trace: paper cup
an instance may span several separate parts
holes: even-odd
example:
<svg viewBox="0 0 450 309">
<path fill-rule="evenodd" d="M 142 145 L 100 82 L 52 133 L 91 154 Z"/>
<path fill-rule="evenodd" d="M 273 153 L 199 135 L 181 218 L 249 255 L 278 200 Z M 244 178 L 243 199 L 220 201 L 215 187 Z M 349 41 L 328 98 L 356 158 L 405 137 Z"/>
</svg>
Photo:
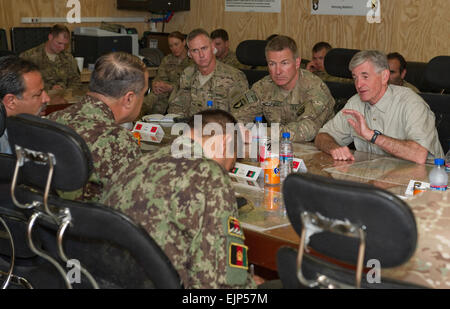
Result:
<svg viewBox="0 0 450 309">
<path fill-rule="evenodd" d="M 75 59 L 77 62 L 77 63 L 79 70 L 80 74 L 83 71 L 84 59 L 83 57 L 75 57 Z"/>
</svg>

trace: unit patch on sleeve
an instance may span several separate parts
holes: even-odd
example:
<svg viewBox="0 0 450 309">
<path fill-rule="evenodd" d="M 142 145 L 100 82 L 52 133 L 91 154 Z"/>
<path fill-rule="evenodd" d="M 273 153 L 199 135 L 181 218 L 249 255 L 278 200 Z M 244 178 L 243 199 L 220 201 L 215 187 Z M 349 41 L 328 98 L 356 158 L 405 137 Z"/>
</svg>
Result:
<svg viewBox="0 0 450 309">
<path fill-rule="evenodd" d="M 238 219 L 231 217 L 229 217 L 227 227 L 228 225 L 228 234 L 232 236 L 238 237 L 244 239 L 244 235 L 242 230 L 240 222 L 239 223 Z"/>
<path fill-rule="evenodd" d="M 240 244 L 235 243 L 231 243 L 229 249 L 229 265 L 232 267 L 239 268 L 247 270 L 248 268 L 248 262 L 247 255 L 248 247 Z"/>
</svg>

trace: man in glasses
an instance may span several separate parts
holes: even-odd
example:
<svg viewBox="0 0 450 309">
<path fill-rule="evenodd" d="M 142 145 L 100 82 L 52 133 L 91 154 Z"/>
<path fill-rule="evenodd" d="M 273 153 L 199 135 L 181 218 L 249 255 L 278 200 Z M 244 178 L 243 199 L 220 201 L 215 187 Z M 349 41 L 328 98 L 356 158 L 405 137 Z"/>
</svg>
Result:
<svg viewBox="0 0 450 309">
<path fill-rule="evenodd" d="M 148 93 L 148 73 L 145 65 L 138 57 L 122 52 L 115 52 L 103 56 L 98 59 L 91 77 L 88 93 L 81 101 L 66 109 L 50 114 L 49 119 L 57 121 L 74 129 L 80 136 L 84 138 L 91 152 L 94 164 L 94 171 L 87 185 L 81 190 L 74 192 L 66 192 L 62 194 L 65 198 L 88 201 L 98 201 L 104 187 L 114 173 L 134 159 L 141 155 L 139 147 L 131 132 L 120 125 L 134 120 L 138 117 L 144 98 Z"/>
</svg>

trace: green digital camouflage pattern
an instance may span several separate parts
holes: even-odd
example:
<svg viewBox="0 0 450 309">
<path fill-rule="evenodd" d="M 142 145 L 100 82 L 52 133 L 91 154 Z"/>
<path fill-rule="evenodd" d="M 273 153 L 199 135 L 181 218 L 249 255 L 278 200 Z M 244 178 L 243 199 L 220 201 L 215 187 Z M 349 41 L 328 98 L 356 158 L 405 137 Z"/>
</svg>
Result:
<svg viewBox="0 0 450 309">
<path fill-rule="evenodd" d="M 333 109 L 335 102 L 327 86 L 316 76 L 308 71 L 300 69 L 299 74 L 299 78 L 293 90 L 287 93 L 274 83 L 270 76 L 265 77 L 253 85 L 252 90 L 233 102 L 232 110 L 231 111 L 239 121 L 246 123 L 252 122 L 256 116 L 264 115 L 269 123 L 279 123 L 282 132 L 290 132 L 292 141 L 299 142 L 312 141 L 321 127 L 330 119 L 335 115 Z"/>
<path fill-rule="evenodd" d="M 415 253 L 409 261 L 400 267 L 385 269 L 382 270 L 382 276 L 393 278 L 432 288 L 446 289 L 450 288 L 450 189 L 445 192 L 436 192 L 428 191 L 415 196 L 406 200 L 407 204 L 411 207 L 416 219 L 418 234 L 418 243 Z"/>
<path fill-rule="evenodd" d="M 353 79 L 344 78 L 333 76 L 324 71 L 315 71 L 314 74 L 320 78 L 325 82 L 329 81 L 330 82 L 348 83 L 352 83 L 354 82 Z"/>
<path fill-rule="evenodd" d="M 76 61 L 70 52 L 64 51 L 56 55 L 55 62 L 49 59 L 45 50 L 45 43 L 24 52 L 20 56 L 20 57 L 30 61 L 39 66 L 44 82 L 45 90 L 47 91 L 53 88 L 53 86 L 58 85 L 65 89 L 69 88 L 74 89 L 79 89 L 81 86 L 80 73 Z"/>
<path fill-rule="evenodd" d="M 230 66 L 217 61 L 215 69 L 211 78 L 201 87 L 199 79 L 200 72 L 194 64 L 186 68 L 181 75 L 179 84 L 176 90 L 173 91 L 169 101 L 169 106 L 168 113 L 180 114 L 187 117 L 206 109 L 208 100 L 213 100 L 213 108 L 220 109 L 230 112 L 232 102 L 248 90 L 248 82 L 243 72 Z"/>
<path fill-rule="evenodd" d="M 240 69 L 249 69 L 252 67 L 243 64 L 239 62 L 239 61 L 237 58 L 236 53 L 230 50 L 227 54 L 223 59 L 218 59 L 218 60 L 235 68 Z"/>
<path fill-rule="evenodd" d="M 246 269 L 230 266 L 230 246 L 233 242 L 242 246 L 244 238 L 243 231 L 241 237 L 230 235 L 227 228 L 229 217 L 237 218 L 238 213 L 234 190 L 227 172 L 217 163 L 200 155 L 198 158 L 173 157 L 171 153 L 171 146 L 167 146 L 153 153 L 148 153 L 133 162 L 120 173 L 114 176 L 113 180 L 105 189 L 105 194 L 102 203 L 121 211 L 145 228 L 165 252 L 179 274 L 185 288 L 255 288 L 255 283 Z M 201 155 L 201 146 L 192 142 L 190 138 L 182 137 L 182 143 L 186 154 L 192 154 L 193 145 Z"/>
<path fill-rule="evenodd" d="M 111 179 L 112 176 L 122 167 L 126 165 L 131 161 L 141 155 L 141 151 L 136 141 L 131 132 L 115 123 L 114 115 L 108 106 L 101 101 L 89 96 L 84 96 L 80 102 L 60 111 L 50 114 L 48 118 L 70 127 L 76 131 L 85 141 L 91 153 L 94 166 L 94 170 L 86 186 L 81 190 L 74 192 L 65 192 L 61 194 L 64 198 L 87 201 L 98 201 L 105 186 Z"/>
<path fill-rule="evenodd" d="M 171 54 L 169 54 L 163 58 L 160 65 L 156 76 L 152 81 L 162 81 L 168 83 L 174 87 L 178 84 L 181 74 L 186 67 L 193 63 L 191 59 L 187 57 L 180 62 L 178 58 Z M 144 99 L 142 107 L 140 119 L 143 115 L 152 114 L 165 114 L 168 106 L 168 100 L 171 93 L 166 93 L 158 95 L 152 93 Z"/>
</svg>

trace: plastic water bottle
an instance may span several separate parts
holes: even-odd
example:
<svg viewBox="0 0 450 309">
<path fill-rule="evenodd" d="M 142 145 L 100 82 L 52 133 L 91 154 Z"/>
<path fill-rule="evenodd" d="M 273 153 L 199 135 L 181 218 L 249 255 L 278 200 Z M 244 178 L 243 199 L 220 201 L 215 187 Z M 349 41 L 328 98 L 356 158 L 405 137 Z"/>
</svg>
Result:
<svg viewBox="0 0 450 309">
<path fill-rule="evenodd" d="M 280 159 L 279 165 L 280 175 L 280 179 L 282 183 L 286 177 L 292 172 L 293 166 L 293 148 L 292 143 L 290 140 L 290 134 L 289 132 L 285 132 L 283 133 L 282 134 L 282 139 L 280 143 L 279 159 Z"/>
<path fill-rule="evenodd" d="M 449 149 L 446 155 L 445 160 L 446 162 L 445 169 L 447 173 L 450 173 L 450 142 L 449 145 Z"/>
<path fill-rule="evenodd" d="M 255 162 L 259 162 L 259 149 L 260 139 L 265 136 L 264 128 L 262 122 L 262 116 L 256 116 L 255 119 L 255 123 L 253 127 L 252 128 L 252 141 L 251 154 L 250 152 L 251 157 L 251 161 Z"/>
<path fill-rule="evenodd" d="M 212 100 L 208 100 L 207 103 L 207 109 L 213 109 L 213 101 Z"/>
<path fill-rule="evenodd" d="M 439 158 L 434 160 L 435 164 L 434 168 L 431 171 L 429 175 L 430 187 L 431 190 L 436 191 L 446 191 L 447 189 L 448 180 L 448 176 L 444 169 L 444 159 Z"/>
</svg>

